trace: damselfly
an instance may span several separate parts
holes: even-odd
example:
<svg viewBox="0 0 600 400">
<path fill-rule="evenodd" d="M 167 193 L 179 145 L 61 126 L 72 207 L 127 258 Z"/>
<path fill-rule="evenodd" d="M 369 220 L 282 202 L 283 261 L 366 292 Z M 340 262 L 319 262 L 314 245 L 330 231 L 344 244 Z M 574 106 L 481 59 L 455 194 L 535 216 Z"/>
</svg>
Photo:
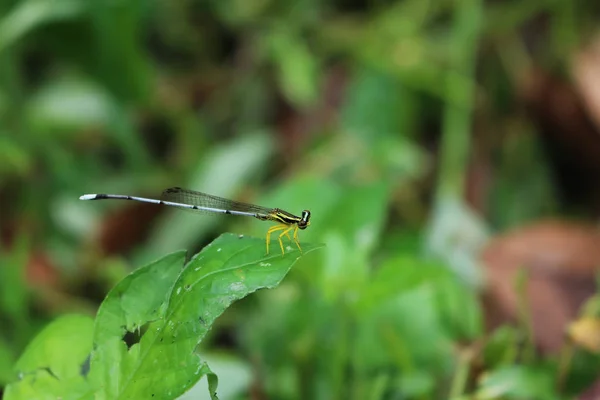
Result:
<svg viewBox="0 0 600 400">
<path fill-rule="evenodd" d="M 266 247 L 268 255 L 271 233 L 280 232 L 278 239 L 283 255 L 285 252 L 282 239 L 283 235 L 294 241 L 300 251 L 302 251 L 298 238 L 298 230 L 305 230 L 310 224 L 311 213 L 307 210 L 303 210 L 300 217 L 278 208 L 268 208 L 250 204 L 234 201 L 200 192 L 174 187 L 163 191 L 161 199 L 155 199 L 125 195 L 107 194 L 86 194 L 81 196 L 79 200 L 90 200 L 113 199 L 130 200 L 171 206 L 198 212 L 217 213 L 254 217 L 260 220 L 277 222 L 279 224 L 268 228 L 266 235 Z M 290 238 L 290 231 L 294 232 Z"/>
</svg>

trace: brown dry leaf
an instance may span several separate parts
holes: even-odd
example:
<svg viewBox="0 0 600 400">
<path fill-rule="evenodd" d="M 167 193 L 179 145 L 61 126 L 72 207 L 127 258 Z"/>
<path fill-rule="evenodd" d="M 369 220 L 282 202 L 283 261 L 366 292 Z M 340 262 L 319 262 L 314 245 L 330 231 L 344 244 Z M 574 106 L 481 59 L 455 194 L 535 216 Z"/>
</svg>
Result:
<svg viewBox="0 0 600 400">
<path fill-rule="evenodd" d="M 533 118 L 538 123 L 541 132 L 549 142 L 553 143 L 571 162 L 576 164 L 582 169 L 589 172 L 600 170 L 600 135 L 597 127 L 591 119 L 586 108 L 584 100 L 572 84 L 561 79 L 540 68 L 534 68 L 520 81 L 520 94 Z"/>
<path fill-rule="evenodd" d="M 123 254 L 147 237 L 148 232 L 152 225 L 156 216 L 161 212 L 161 206 L 143 203 L 133 203 L 118 210 L 106 218 L 101 228 L 99 238 L 99 246 L 105 254 Z"/>
<path fill-rule="evenodd" d="M 562 347 L 566 325 L 577 317 L 580 307 L 596 291 L 594 278 L 600 264 L 600 232 L 594 227 L 561 221 L 546 221 L 522 228 L 490 241 L 483 253 L 482 257 L 486 270 L 488 283 L 484 301 L 489 328 L 493 328 L 501 324 L 518 320 L 519 296 L 515 288 L 516 277 L 520 268 L 524 268 L 527 273 L 526 301 L 530 314 L 536 344 L 543 352 L 553 352 Z"/>
<path fill-rule="evenodd" d="M 59 283 L 60 278 L 58 272 L 47 255 L 39 251 L 37 251 L 31 255 L 27 267 L 27 280 L 30 285 L 41 287 L 56 287 Z"/>
<path fill-rule="evenodd" d="M 543 141 L 547 153 L 550 158 L 556 182 L 562 189 L 567 203 L 573 207 L 587 209 L 600 216 L 600 131 L 588 108 L 591 103 L 584 98 L 575 84 L 539 67 L 534 66 L 520 77 L 517 83 L 520 96 Z"/>
</svg>

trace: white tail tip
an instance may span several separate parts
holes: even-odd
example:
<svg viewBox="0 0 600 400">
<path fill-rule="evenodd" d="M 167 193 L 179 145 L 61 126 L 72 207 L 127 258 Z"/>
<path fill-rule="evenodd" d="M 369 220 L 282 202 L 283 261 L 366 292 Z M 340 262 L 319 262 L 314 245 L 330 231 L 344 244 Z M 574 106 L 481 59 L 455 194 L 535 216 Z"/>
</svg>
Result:
<svg viewBox="0 0 600 400">
<path fill-rule="evenodd" d="M 86 194 L 79 197 L 80 200 L 92 200 L 96 198 L 96 195 L 94 194 Z"/>
</svg>

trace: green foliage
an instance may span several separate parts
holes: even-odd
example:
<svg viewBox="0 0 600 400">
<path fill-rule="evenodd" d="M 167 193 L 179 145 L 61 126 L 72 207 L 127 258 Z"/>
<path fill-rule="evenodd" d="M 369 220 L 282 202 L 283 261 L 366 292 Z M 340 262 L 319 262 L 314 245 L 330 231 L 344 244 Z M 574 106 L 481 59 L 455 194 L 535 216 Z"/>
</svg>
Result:
<svg viewBox="0 0 600 400">
<path fill-rule="evenodd" d="M 92 349 L 93 319 L 87 316 L 77 315 L 64 315 L 53 322 L 40 332 L 28 346 L 15 365 L 15 369 L 19 375 L 19 381 L 7 386 L 5 399 L 55 398 L 59 397 L 74 399 L 87 397 L 90 390 L 83 373 L 86 361 Z"/>
<path fill-rule="evenodd" d="M 304 398 L 328 398 L 348 397 L 365 398 L 376 386 L 385 392 L 392 390 L 407 396 L 432 395 L 436 389 L 436 380 L 448 375 L 452 369 L 452 341 L 476 338 L 481 334 L 480 312 L 474 296 L 451 274 L 441 266 L 425 262 L 414 257 L 391 259 L 366 276 L 356 268 L 338 272 L 345 275 L 360 274 L 354 277 L 345 276 L 344 285 L 331 280 L 331 275 L 321 277 L 338 291 L 311 288 L 304 293 L 285 292 L 265 294 L 264 302 L 243 332 L 248 350 L 259 348 L 266 364 L 270 366 L 268 373 L 281 377 L 286 371 L 295 370 L 298 376 L 304 376 L 307 381 L 294 383 L 291 390 Z M 284 388 L 275 386 L 271 389 L 277 393 Z"/>
<path fill-rule="evenodd" d="M 7 387 L 6 399 L 53 398 L 174 398 L 190 389 L 202 376 L 207 375 L 211 397 L 216 398 L 217 378 L 195 351 L 215 321 L 232 303 L 261 288 L 273 288 L 279 284 L 300 255 L 298 250 L 268 256 L 264 255 L 264 241 L 225 233 L 184 265 L 185 252 L 173 253 L 130 274 L 112 289 L 100 307 L 95 322 L 90 317 L 75 315 L 61 317 L 45 328 L 29 345 L 15 366 L 19 374 L 19 381 Z M 304 253 L 308 253 L 320 246 L 304 245 Z M 135 343 L 126 343 L 129 334 L 134 336 Z"/>
<path fill-rule="evenodd" d="M 571 361 L 533 354 L 526 327 L 505 327 L 487 332 L 479 292 L 482 281 L 480 252 L 497 230 L 580 209 L 563 201 L 538 123 L 523 111 L 524 82 L 532 66 L 547 71 L 568 69 L 581 42 L 598 24 L 597 0 L 520 2 L 448 1 L 185 0 L 175 1 L 110 0 L 11 0 L 0 2 L 0 381 L 8 398 L 152 398 L 210 398 L 219 373 L 221 398 L 336 399 L 553 398 L 578 394 L 600 373 L 597 357 L 577 351 Z M 312 212 L 311 226 L 299 234 L 305 253 L 280 285 L 299 253 L 264 255 L 264 240 L 217 234 L 227 231 L 264 238 L 264 221 L 202 216 L 121 202 L 77 202 L 82 193 L 105 192 L 154 196 L 169 186 L 179 186 L 297 213 L 306 208 Z M 182 249 L 203 250 L 184 266 Z M 277 287 L 236 302 L 258 288 Z M 196 383 L 207 374 L 208 392 Z M 307 243 L 327 243 L 318 253 Z M 85 316 L 98 310 L 95 322 Z"/>
<path fill-rule="evenodd" d="M 500 369 L 485 375 L 483 379 L 476 395 L 478 399 L 519 398 L 559 399 L 562 397 L 557 395 L 554 387 L 555 383 L 552 370 L 548 369 L 537 368 L 518 366 L 513 366 Z"/>
<path fill-rule="evenodd" d="M 17 357 L 16 348 L 24 346 L 35 329 L 28 311 L 31 301 L 30 296 L 26 288 L 24 266 L 26 265 L 27 255 L 30 245 L 26 239 L 22 236 L 10 252 L 4 249 L 0 249 L 0 309 L 3 313 L 4 320 L 2 330 L 3 336 L 0 340 L 0 381 L 3 385 L 14 379 L 14 373 L 11 367 Z"/>
</svg>

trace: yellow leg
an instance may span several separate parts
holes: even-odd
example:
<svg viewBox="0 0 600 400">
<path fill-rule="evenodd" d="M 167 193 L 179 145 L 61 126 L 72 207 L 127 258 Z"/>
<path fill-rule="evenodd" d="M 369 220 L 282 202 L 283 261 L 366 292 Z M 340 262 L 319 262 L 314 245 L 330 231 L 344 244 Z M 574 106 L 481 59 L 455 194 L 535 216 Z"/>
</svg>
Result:
<svg viewBox="0 0 600 400">
<path fill-rule="evenodd" d="M 298 236 L 298 229 L 299 229 L 297 225 L 294 228 L 293 239 L 297 246 L 300 252 L 302 253 L 302 251 L 301 247 L 299 243 Z"/>
<path fill-rule="evenodd" d="M 270 237 L 272 233 L 277 231 L 284 230 L 288 228 L 288 225 L 280 224 L 281 225 L 276 225 L 269 228 L 266 234 L 266 244 L 267 256 L 269 253 L 269 251 Z"/>
<path fill-rule="evenodd" d="M 289 237 L 289 232 L 292 228 L 293 230 L 293 226 L 289 226 L 289 227 L 286 226 L 287 229 L 279 235 L 278 239 L 282 251 L 282 255 L 285 254 L 284 248 L 282 240 L 282 238 L 285 234 L 286 235 Z"/>
</svg>

